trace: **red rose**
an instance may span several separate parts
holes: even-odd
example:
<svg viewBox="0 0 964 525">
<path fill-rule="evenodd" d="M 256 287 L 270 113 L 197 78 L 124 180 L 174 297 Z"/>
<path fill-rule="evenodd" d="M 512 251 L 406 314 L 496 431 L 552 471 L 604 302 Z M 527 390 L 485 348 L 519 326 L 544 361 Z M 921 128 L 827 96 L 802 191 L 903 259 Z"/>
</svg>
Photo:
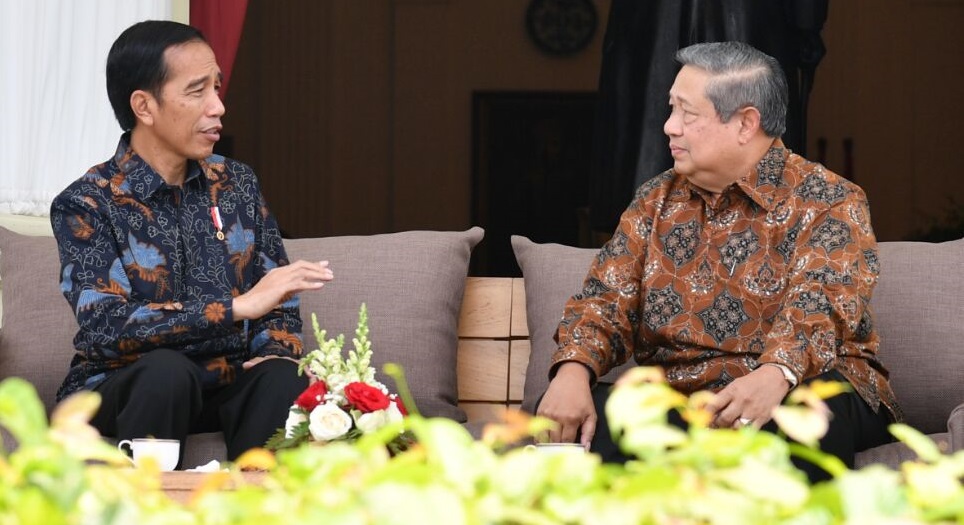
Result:
<svg viewBox="0 0 964 525">
<path fill-rule="evenodd" d="M 304 410 L 309 413 L 320 404 L 324 402 L 324 397 L 328 392 L 327 387 L 323 381 L 317 381 L 312 384 L 296 399 L 295 404 Z"/>
<path fill-rule="evenodd" d="M 388 408 L 390 402 L 388 396 L 379 389 L 365 383 L 359 382 L 354 382 L 347 385 L 344 389 L 345 396 L 349 403 L 359 410 L 364 413 L 368 413 Z"/>
<path fill-rule="evenodd" d="M 398 409 L 403 416 L 407 416 L 408 412 L 401 398 L 396 395 L 392 395 L 391 400 L 395 402 Z"/>
</svg>

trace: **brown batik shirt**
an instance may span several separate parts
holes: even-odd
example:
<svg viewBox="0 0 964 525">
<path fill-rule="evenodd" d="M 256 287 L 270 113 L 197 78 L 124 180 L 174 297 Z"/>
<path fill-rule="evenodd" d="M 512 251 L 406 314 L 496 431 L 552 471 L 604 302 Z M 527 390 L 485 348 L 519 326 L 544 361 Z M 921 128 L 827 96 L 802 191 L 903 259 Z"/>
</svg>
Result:
<svg viewBox="0 0 964 525">
<path fill-rule="evenodd" d="M 881 403 L 899 419 L 901 414 L 887 379 L 888 372 L 877 359 L 878 339 L 869 302 L 880 268 L 865 194 L 857 185 L 787 150 L 778 140 L 752 172 L 724 190 L 713 206 L 708 193 L 670 170 L 642 185 L 622 217 L 616 232 L 595 258 L 581 292 L 568 301 L 556 337 L 560 347 L 553 357 L 553 371 L 563 361 L 583 362 L 599 377 L 633 356 L 638 364 L 662 366 L 671 385 L 683 393 L 720 389 L 766 362 L 786 365 L 799 381 L 838 369 L 876 412 Z"/>
</svg>

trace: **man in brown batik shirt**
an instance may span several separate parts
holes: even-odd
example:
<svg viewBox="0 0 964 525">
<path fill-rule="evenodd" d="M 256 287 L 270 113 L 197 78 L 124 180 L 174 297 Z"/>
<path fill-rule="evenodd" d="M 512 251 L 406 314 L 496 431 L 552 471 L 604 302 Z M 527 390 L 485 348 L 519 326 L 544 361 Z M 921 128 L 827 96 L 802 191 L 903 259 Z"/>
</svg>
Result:
<svg viewBox="0 0 964 525">
<path fill-rule="evenodd" d="M 614 446 L 601 416 L 607 388 L 594 388 L 596 379 L 633 356 L 638 364 L 662 366 L 671 385 L 686 394 L 705 389 L 719 392 L 711 406 L 716 427 L 770 426 L 770 413 L 796 384 L 817 378 L 850 382 L 854 390 L 827 401 L 835 416 L 820 447 L 853 465 L 855 452 L 890 440 L 885 426 L 901 414 L 877 354 L 878 342 L 869 302 L 878 274 L 877 250 L 865 194 L 858 186 L 786 149 L 779 138 L 785 129 L 788 85 L 777 61 L 744 43 L 730 42 L 692 45 L 676 53 L 682 67 L 668 95 L 672 112 L 664 126 L 675 167 L 641 186 L 613 236 L 593 262 L 581 293 L 568 300 L 556 337 L 559 345 L 550 372 L 552 379 L 537 412 L 560 423 L 550 435 L 551 441 L 579 441 L 612 462 L 625 459 Z M 800 465 L 815 480 L 826 476 L 818 469 Z"/>
</svg>

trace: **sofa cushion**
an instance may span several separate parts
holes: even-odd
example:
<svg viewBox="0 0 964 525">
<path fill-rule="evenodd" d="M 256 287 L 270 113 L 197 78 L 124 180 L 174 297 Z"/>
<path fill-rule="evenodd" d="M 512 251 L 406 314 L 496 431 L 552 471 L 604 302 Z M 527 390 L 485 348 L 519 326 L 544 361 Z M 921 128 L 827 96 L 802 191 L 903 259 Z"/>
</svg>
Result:
<svg viewBox="0 0 964 525">
<path fill-rule="evenodd" d="M 511 236 L 511 243 L 517 261 L 523 273 L 526 298 L 526 311 L 531 350 L 526 372 L 522 406 L 523 410 L 534 413 L 537 401 L 548 386 L 548 373 L 551 356 L 557 348 L 554 336 L 566 302 L 574 294 L 580 292 L 591 263 L 599 249 L 578 248 L 557 244 L 537 244 L 523 236 Z M 609 372 L 599 380 L 612 382 L 620 373 L 636 364 L 631 361 Z"/>
<path fill-rule="evenodd" d="M 891 374 L 890 381 L 909 424 L 926 433 L 941 433 L 947 430 L 948 416 L 955 407 L 964 401 L 964 288 L 964 239 L 940 243 L 906 242 L 884 242 L 879 244 L 880 278 L 871 302 L 881 340 L 880 358 Z"/>
<path fill-rule="evenodd" d="M 463 232 L 409 232 L 381 235 L 285 240 L 289 259 L 329 260 L 336 279 L 317 292 L 303 294 L 301 310 L 305 323 L 305 350 L 317 348 L 311 330 L 311 313 L 315 313 L 330 338 L 344 332 L 349 350 L 356 325 L 360 303 L 367 302 L 374 355 L 373 361 L 380 378 L 394 388 L 381 371 L 381 364 L 395 361 L 403 366 L 419 409 L 425 414 L 465 421 L 465 413 L 458 407 L 456 370 L 457 322 L 471 250 L 484 236 L 480 227 Z M 0 330 L 0 377 L 21 376 L 35 384 L 48 410 L 53 407 L 56 389 L 66 374 L 73 349 L 72 341 L 78 327 L 68 304 L 59 290 L 59 263 L 55 238 L 23 236 L 0 227 L 0 277 L 3 288 L 3 321 Z"/>
<path fill-rule="evenodd" d="M 462 232 L 413 231 L 378 235 L 285 240 L 289 260 L 328 260 L 336 278 L 318 293 L 302 294 L 301 312 L 305 321 L 305 350 L 317 348 L 311 330 L 311 314 L 316 313 L 321 328 L 326 329 L 330 338 L 342 333 L 346 336 L 346 350 L 353 348 L 350 341 L 354 334 L 359 306 L 364 302 L 368 307 L 370 335 L 378 377 L 394 390 L 394 383 L 380 371 L 385 362 L 394 362 L 403 366 L 407 381 L 420 411 L 427 416 L 442 416 L 464 422 L 467 416 L 458 405 L 456 362 L 458 341 L 457 326 L 471 251 L 484 235 L 481 227 Z"/>
<path fill-rule="evenodd" d="M 69 305 L 59 290 L 59 276 L 60 268 L 55 238 L 48 236 L 27 236 L 0 227 L 0 282 L 2 286 L 3 318 L 0 324 L 0 377 L 18 376 L 27 379 L 35 386 L 48 411 L 53 407 L 56 391 L 66 375 L 73 350 L 73 339 L 78 327 Z"/>
</svg>

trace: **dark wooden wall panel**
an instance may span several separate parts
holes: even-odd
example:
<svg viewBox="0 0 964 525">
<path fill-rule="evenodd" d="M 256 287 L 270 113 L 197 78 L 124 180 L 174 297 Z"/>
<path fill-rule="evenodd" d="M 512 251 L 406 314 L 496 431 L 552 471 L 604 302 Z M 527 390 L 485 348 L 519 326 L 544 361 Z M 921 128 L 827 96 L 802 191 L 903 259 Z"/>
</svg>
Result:
<svg viewBox="0 0 964 525">
<path fill-rule="evenodd" d="M 287 236 L 294 237 L 379 233 L 391 230 L 393 178 L 392 159 L 392 74 L 393 2 L 371 1 L 363 4 L 342 0 L 287 0 L 281 3 L 264 0 L 251 0 L 227 102 L 229 113 L 225 120 L 229 135 L 233 135 L 233 156 L 256 167 L 267 199 Z"/>
</svg>

